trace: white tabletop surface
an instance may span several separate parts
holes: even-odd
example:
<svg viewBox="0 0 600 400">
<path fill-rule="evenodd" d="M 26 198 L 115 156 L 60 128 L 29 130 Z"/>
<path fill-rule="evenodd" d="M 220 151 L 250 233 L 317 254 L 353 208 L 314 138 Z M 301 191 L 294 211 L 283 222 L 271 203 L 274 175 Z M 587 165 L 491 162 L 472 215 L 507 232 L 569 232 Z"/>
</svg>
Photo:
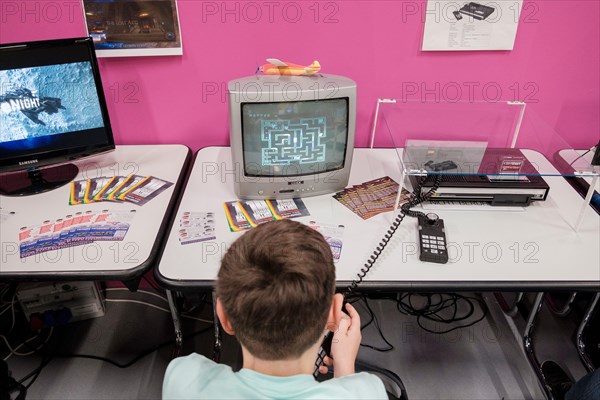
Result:
<svg viewBox="0 0 600 400">
<path fill-rule="evenodd" d="M 544 178 L 550 186 L 548 200 L 513 210 L 438 210 L 445 222 L 450 261 L 446 264 L 419 262 L 417 242 L 417 219 L 407 217 L 362 285 L 373 288 L 420 289 L 498 289 L 557 288 L 600 289 L 600 217 L 591 210 L 577 233 L 573 228 L 583 200 L 560 176 Z M 243 233 L 230 232 L 223 209 L 223 202 L 235 200 L 230 151 L 229 147 L 209 147 L 199 151 L 156 274 L 161 282 L 171 288 L 211 287 L 217 274 L 221 258 L 231 242 Z M 303 198 L 311 216 L 296 219 L 305 223 L 312 220 L 322 223 L 341 224 L 345 226 L 341 256 L 336 265 L 338 286 L 343 286 L 354 279 L 393 220 L 392 212 L 385 213 L 364 221 L 329 195 Z M 355 149 L 349 186 L 387 175 L 399 182 L 398 154 L 392 149 Z M 178 221 L 184 211 L 199 212 L 214 212 L 216 220 L 216 240 L 191 244 L 181 245 L 177 238 Z M 549 163 L 540 153 L 524 151 L 531 161 L 540 164 Z"/>
<path fill-rule="evenodd" d="M 580 165 L 585 167 L 586 171 L 590 168 L 590 164 L 593 158 L 594 152 L 586 150 L 565 149 L 558 152 L 558 156 L 566 163 L 570 165 L 576 162 L 575 167 Z M 581 176 L 588 184 L 592 184 L 592 177 L 588 176 Z M 600 181 L 595 190 L 600 190 Z M 570 168 L 574 170 L 573 166 Z"/>
<path fill-rule="evenodd" d="M 62 278 L 88 276 L 98 279 L 105 277 L 116 278 L 121 274 L 126 275 L 139 268 L 146 268 L 157 252 L 160 244 L 157 238 L 189 152 L 188 147 L 181 145 L 121 145 L 115 151 L 76 162 L 80 172 L 75 180 L 108 176 L 136 174 L 145 176 L 150 175 L 174 184 L 144 205 L 140 206 L 127 202 L 102 202 L 80 205 L 69 205 L 70 184 L 45 193 L 23 197 L 12 197 L 0 196 L 0 206 L 2 210 L 16 212 L 3 222 L 1 228 L 1 253 L 0 278 L 36 279 L 41 277 Z M 55 220 L 77 212 L 90 210 L 96 212 L 107 209 L 113 211 L 136 210 L 128 232 L 123 241 L 96 242 L 80 246 L 51 251 L 20 259 L 18 233 L 21 227 L 39 225 L 45 220 Z"/>
</svg>

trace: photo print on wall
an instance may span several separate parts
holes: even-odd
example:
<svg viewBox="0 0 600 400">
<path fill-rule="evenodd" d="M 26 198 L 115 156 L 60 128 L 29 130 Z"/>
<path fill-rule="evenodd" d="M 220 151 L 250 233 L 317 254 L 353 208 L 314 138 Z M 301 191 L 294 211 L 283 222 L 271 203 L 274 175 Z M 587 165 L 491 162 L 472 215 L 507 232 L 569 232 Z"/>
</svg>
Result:
<svg viewBox="0 0 600 400">
<path fill-rule="evenodd" d="M 182 55 L 182 49 L 181 34 L 176 0 L 128 0 L 113 2 L 102 0 L 82 0 L 84 13 L 88 35 L 92 37 L 98 57 L 153 56 Z"/>
</svg>

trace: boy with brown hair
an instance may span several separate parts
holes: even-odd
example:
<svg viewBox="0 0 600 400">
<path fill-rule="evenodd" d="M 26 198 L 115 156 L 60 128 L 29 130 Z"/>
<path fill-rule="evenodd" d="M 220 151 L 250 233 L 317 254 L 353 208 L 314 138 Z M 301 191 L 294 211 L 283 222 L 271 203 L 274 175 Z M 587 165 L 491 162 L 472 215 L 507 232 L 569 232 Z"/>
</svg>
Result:
<svg viewBox="0 0 600 400">
<path fill-rule="evenodd" d="M 376 376 L 366 373 L 355 373 L 354 366 L 361 339 L 359 315 L 352 305 L 346 304 L 347 314 L 342 311 L 343 296 L 335 293 L 335 268 L 330 247 L 320 233 L 298 222 L 287 219 L 263 224 L 244 234 L 233 243 L 223 258 L 216 286 L 218 316 L 225 331 L 236 336 L 241 345 L 243 354 L 243 369 L 234 373 L 229 366 L 217 364 L 201 355 L 193 354 L 173 360 L 167 368 L 163 386 L 163 399 L 222 398 L 299 398 L 388 399 L 383 384 Z M 331 349 L 332 358 L 326 358 L 326 364 L 334 367 L 334 378 L 321 383 L 314 380 L 312 373 L 325 329 L 335 331 Z M 319 372 L 326 372 L 328 367 L 322 366 Z"/>
</svg>

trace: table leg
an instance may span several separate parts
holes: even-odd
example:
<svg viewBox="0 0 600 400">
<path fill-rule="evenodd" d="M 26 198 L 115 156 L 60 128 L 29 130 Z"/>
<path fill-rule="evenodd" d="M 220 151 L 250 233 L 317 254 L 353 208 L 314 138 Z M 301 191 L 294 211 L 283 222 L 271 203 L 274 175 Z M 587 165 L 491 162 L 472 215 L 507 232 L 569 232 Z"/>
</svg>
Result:
<svg viewBox="0 0 600 400">
<path fill-rule="evenodd" d="M 220 361 L 222 343 L 218 316 L 216 312 L 216 292 L 212 291 L 212 299 L 214 327 L 214 336 L 213 357 L 213 361 L 218 362 Z"/>
<path fill-rule="evenodd" d="M 523 344 L 526 355 L 542 387 L 546 397 L 549 400 L 554 400 L 550 388 L 547 384 L 539 362 L 536 356 L 532 337 L 536 318 L 543 304 L 544 292 L 539 292 L 536 296 L 534 303 L 529 315 L 523 334 Z"/>
<path fill-rule="evenodd" d="M 495 292 L 494 295 L 503 312 L 507 315 L 513 318 L 517 315 L 518 305 L 521 301 L 523 297 L 523 292 L 518 292 L 516 296 L 515 300 L 512 306 L 509 305 L 504 296 L 502 292 Z"/>
<path fill-rule="evenodd" d="M 130 280 L 124 281 L 121 282 L 132 292 L 137 292 L 140 283 L 142 279 L 140 275 L 139 277 Z"/>
<path fill-rule="evenodd" d="M 170 290 L 166 290 L 166 293 L 173 322 L 174 326 L 175 334 L 176 345 L 175 354 L 176 356 L 181 353 L 182 345 L 182 333 L 180 321 L 179 314 L 174 298 L 173 294 Z"/>
<path fill-rule="evenodd" d="M 554 314 L 560 317 L 564 317 L 568 315 L 571 310 L 572 303 L 573 303 L 577 295 L 577 292 L 572 292 L 565 304 L 562 308 L 558 308 L 554 302 L 550 294 L 548 294 L 547 304 L 550 311 Z"/>
<path fill-rule="evenodd" d="M 586 351 L 586 347 L 583 341 L 583 335 L 586 328 L 590 320 L 594 314 L 600 298 L 600 292 L 597 292 L 594 297 L 590 303 L 586 312 L 578 328 L 577 333 L 577 347 L 580 358 L 588 372 L 594 371 L 594 366 L 587 352 Z"/>
</svg>

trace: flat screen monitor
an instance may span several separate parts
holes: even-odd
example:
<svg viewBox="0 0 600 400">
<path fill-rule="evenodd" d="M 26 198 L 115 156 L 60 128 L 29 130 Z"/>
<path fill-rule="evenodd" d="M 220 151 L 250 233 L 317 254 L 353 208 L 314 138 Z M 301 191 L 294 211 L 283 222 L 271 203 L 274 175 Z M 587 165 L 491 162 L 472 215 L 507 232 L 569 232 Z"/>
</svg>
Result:
<svg viewBox="0 0 600 400">
<path fill-rule="evenodd" d="M 24 195 L 42 192 L 68 183 L 78 174 L 78 168 L 69 161 L 114 149 L 114 142 L 93 45 L 91 38 L 78 38 L 0 45 L 0 195 Z"/>
<path fill-rule="evenodd" d="M 236 171 L 235 190 L 237 197 L 250 199 L 303 197 L 334 192 L 343 189 L 348 183 L 354 144 L 356 111 L 356 85 L 351 79 L 330 75 L 304 76 L 276 76 L 259 75 L 229 82 L 230 134 L 232 155 Z"/>
</svg>

